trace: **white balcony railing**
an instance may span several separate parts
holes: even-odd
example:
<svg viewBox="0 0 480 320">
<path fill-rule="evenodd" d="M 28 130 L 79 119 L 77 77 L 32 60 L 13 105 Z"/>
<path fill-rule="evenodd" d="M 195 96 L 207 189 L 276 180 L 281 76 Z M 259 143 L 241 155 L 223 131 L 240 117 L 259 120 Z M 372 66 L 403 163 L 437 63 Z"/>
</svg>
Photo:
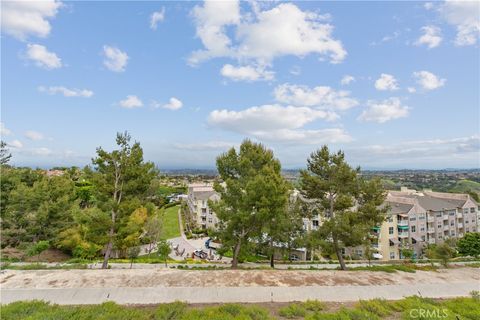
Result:
<svg viewBox="0 0 480 320">
<path fill-rule="evenodd" d="M 397 226 L 408 226 L 408 220 L 398 220 L 397 224 L 399 225 Z"/>
<path fill-rule="evenodd" d="M 434 222 L 434 217 L 432 216 L 428 216 L 427 219 L 428 222 Z"/>
<path fill-rule="evenodd" d="M 399 238 L 407 238 L 409 234 L 408 231 L 403 231 L 398 233 Z"/>
<path fill-rule="evenodd" d="M 463 223 L 458 223 L 457 226 L 459 228 L 463 228 Z"/>
<path fill-rule="evenodd" d="M 435 229 L 433 228 L 428 228 L 427 231 L 429 233 L 435 233 Z"/>
</svg>

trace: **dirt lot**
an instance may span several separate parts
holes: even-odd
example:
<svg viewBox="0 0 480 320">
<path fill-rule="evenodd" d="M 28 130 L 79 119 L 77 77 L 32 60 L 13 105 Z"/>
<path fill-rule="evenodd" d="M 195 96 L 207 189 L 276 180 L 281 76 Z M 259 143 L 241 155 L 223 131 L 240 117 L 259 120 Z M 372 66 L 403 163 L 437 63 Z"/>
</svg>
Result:
<svg viewBox="0 0 480 320">
<path fill-rule="evenodd" d="M 154 287 L 160 286 L 175 287 L 236 287 L 269 286 L 291 287 L 302 286 L 355 286 L 439 283 L 474 282 L 480 283 L 480 268 L 459 268 L 455 269 L 440 270 L 436 272 L 428 271 L 418 271 L 414 273 L 397 272 L 393 273 L 361 271 L 306 271 L 284 270 L 210 270 L 206 271 L 194 270 L 190 271 L 169 269 L 91 270 L 36 270 L 30 271 L 4 270 L 0 276 L 0 284 L 2 289 L 21 288 L 57 288 Z"/>
</svg>

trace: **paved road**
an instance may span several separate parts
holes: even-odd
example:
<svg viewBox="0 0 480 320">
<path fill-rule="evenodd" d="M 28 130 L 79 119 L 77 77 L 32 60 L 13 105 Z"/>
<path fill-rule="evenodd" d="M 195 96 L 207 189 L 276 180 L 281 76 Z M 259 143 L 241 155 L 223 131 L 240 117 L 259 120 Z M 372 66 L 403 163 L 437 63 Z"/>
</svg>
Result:
<svg viewBox="0 0 480 320">
<path fill-rule="evenodd" d="M 279 302 L 302 301 L 313 299 L 324 301 L 355 301 L 362 299 L 384 298 L 390 300 L 400 299 L 406 296 L 417 295 L 433 298 L 448 298 L 462 296 L 468 296 L 471 291 L 480 289 L 480 284 L 471 282 L 464 282 L 452 284 L 443 283 L 434 284 L 406 285 L 358 286 L 313 286 L 291 287 L 159 287 L 137 288 L 72 288 L 28 289 L 1 289 L 0 303 L 9 303 L 14 301 L 40 299 L 59 304 L 96 304 L 108 301 L 112 301 L 122 304 L 150 304 L 172 302 L 178 300 L 190 303 L 265 302 Z"/>
</svg>

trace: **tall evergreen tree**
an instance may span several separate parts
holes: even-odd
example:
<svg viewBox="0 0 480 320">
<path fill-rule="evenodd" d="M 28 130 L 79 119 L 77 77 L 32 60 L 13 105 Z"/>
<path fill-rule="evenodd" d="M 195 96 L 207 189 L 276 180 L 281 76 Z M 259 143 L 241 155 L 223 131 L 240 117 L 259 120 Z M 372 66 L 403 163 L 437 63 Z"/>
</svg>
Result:
<svg viewBox="0 0 480 320">
<path fill-rule="evenodd" d="M 314 236 L 321 238 L 331 245 L 338 258 L 342 270 L 346 270 L 346 265 L 342 253 L 343 248 L 361 245 L 368 235 L 373 227 L 381 223 L 385 219 L 386 207 L 380 208 L 386 196 L 379 180 L 375 179 L 368 181 L 359 176 L 360 168 L 353 169 L 347 164 L 343 151 L 330 154 L 328 146 L 324 146 L 319 150 L 313 152 L 307 162 L 307 170 L 301 170 L 301 185 L 304 196 L 316 201 L 322 210 L 321 216 L 322 222 Z"/>
<path fill-rule="evenodd" d="M 108 230 L 108 241 L 105 248 L 104 260 L 101 268 L 108 268 L 108 261 L 115 243 L 118 239 L 118 235 L 122 233 L 120 229 L 128 223 L 128 219 L 131 213 L 141 205 L 141 202 L 145 200 L 147 190 L 156 173 L 153 163 L 143 161 L 143 151 L 138 142 L 131 144 L 131 136 L 126 132 L 122 134 L 117 134 L 116 142 L 119 148 L 111 152 L 104 151 L 101 147 L 97 148 L 97 157 L 92 160 L 95 171 L 92 178 L 92 182 L 95 188 L 96 193 L 95 198 L 100 209 L 105 212 L 109 212 L 111 221 Z"/>
<path fill-rule="evenodd" d="M 2 140 L 1 142 L 0 140 L 0 165 L 2 165 L 7 164 L 10 160 L 12 156 L 7 148 L 7 144 Z"/>
<path fill-rule="evenodd" d="M 217 167 L 222 183 L 215 183 L 215 190 L 221 194 L 221 200 L 217 203 L 210 204 L 220 220 L 218 235 L 223 244 L 224 248 L 231 248 L 233 252 L 232 267 L 236 269 L 242 249 L 247 250 L 252 248 L 251 241 L 260 238 L 266 226 L 270 225 L 285 212 L 288 199 L 288 189 L 282 176 L 280 162 L 274 158 L 273 152 L 260 144 L 245 140 L 241 145 L 238 154 L 234 147 L 217 158 Z"/>
</svg>

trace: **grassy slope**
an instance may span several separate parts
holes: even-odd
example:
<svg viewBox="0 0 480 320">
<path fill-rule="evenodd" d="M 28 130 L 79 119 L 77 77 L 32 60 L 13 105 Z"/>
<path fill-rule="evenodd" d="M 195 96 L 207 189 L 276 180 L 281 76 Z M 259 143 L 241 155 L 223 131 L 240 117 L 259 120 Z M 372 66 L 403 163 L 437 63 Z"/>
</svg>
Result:
<svg viewBox="0 0 480 320">
<path fill-rule="evenodd" d="M 180 229 L 178 221 L 178 214 L 179 206 L 176 206 L 165 209 L 164 216 L 164 224 L 163 226 L 164 238 L 168 239 L 178 237 L 180 236 Z"/>
<path fill-rule="evenodd" d="M 480 192 L 480 183 L 474 181 L 468 180 L 461 180 L 459 181 L 458 181 L 452 191 L 459 192 L 465 192 L 470 190 L 478 192 Z"/>
<path fill-rule="evenodd" d="M 409 297 L 398 301 L 373 300 L 361 301 L 352 306 L 333 309 L 327 304 L 316 301 L 309 301 L 302 303 L 292 303 L 282 308 L 276 310 L 264 305 L 253 305 L 225 304 L 217 306 L 197 307 L 178 302 L 149 307 L 120 306 L 112 302 L 104 303 L 100 305 L 78 306 L 67 306 L 51 305 L 41 301 L 25 302 L 17 302 L 2 306 L 2 319 L 74 319 L 78 320 L 85 319 L 142 319 L 223 320 L 257 320 L 278 319 L 343 320 L 412 319 L 412 315 L 418 319 L 418 310 L 429 310 L 433 316 L 420 319 L 440 319 L 447 320 L 466 319 L 477 320 L 480 313 L 480 303 L 478 298 L 461 298 L 441 300 L 434 300 L 417 297 Z"/>
</svg>

